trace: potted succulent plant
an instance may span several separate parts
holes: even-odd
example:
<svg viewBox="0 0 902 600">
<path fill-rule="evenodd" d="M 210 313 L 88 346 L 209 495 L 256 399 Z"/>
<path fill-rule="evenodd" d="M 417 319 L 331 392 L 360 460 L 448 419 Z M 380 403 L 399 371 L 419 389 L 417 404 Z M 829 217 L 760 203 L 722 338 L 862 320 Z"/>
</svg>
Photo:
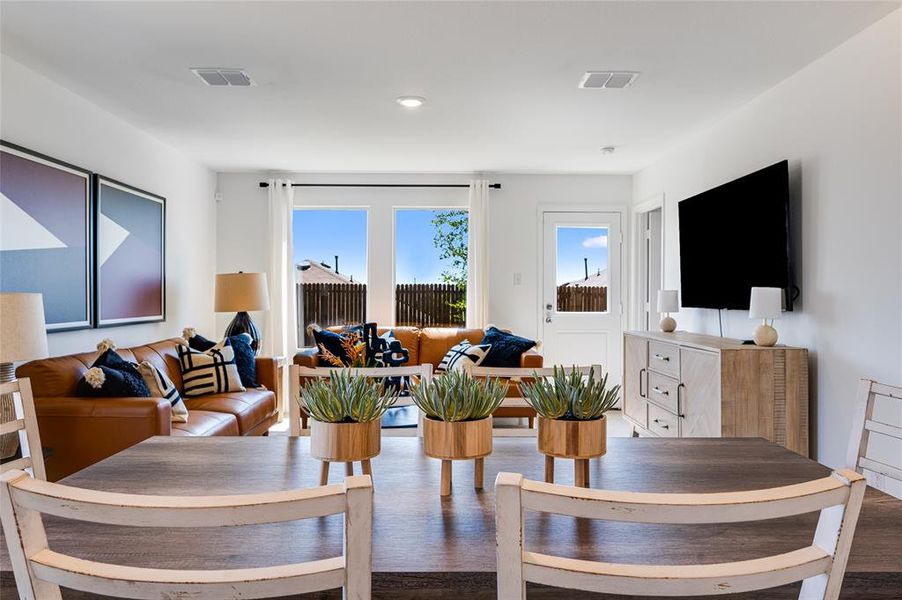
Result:
<svg viewBox="0 0 902 600">
<path fill-rule="evenodd" d="M 475 460 L 474 488 L 481 489 L 483 485 L 484 457 L 492 453 L 492 414 L 501 403 L 507 393 L 507 384 L 495 379 L 476 379 L 462 371 L 453 371 L 427 382 L 422 381 L 410 389 L 412 399 L 425 416 L 423 423 L 424 450 L 428 456 L 442 460 L 441 479 L 441 496 L 450 495 L 452 477 L 451 460 Z"/>
<path fill-rule="evenodd" d="M 363 474 L 371 474 L 370 459 L 379 454 L 381 447 L 381 417 L 398 399 L 398 390 L 387 390 L 380 380 L 352 375 L 349 370 L 331 371 L 328 380 L 324 377 L 315 379 L 303 387 L 299 401 L 311 416 L 311 454 L 322 462 L 320 485 L 328 483 L 329 462 L 346 462 L 346 474 L 353 474 L 353 462 L 361 462 Z"/>
<path fill-rule="evenodd" d="M 555 367 L 550 378 L 535 377 L 533 381 L 519 383 L 521 394 L 536 411 L 539 417 L 538 430 L 538 448 L 546 457 L 545 482 L 554 483 L 554 458 L 571 458 L 575 460 L 575 481 L 577 486 L 589 487 L 588 459 L 606 454 L 606 424 L 605 413 L 616 405 L 620 391 L 620 385 L 609 386 L 607 373 L 600 379 L 595 378 L 594 368 L 584 369 L 572 368 L 569 372 L 563 367 Z"/>
</svg>

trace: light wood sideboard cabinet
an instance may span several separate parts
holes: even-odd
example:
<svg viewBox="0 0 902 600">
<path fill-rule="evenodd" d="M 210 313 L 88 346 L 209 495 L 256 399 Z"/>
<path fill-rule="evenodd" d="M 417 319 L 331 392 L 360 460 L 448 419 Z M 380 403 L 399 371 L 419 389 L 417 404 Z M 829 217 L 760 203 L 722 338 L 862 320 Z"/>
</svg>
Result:
<svg viewBox="0 0 902 600">
<path fill-rule="evenodd" d="M 672 333 L 656 332 L 626 332 L 624 336 L 623 414 L 639 435 L 663 437 L 763 437 L 804 456 L 809 455 L 808 390 L 808 353 L 806 349 L 782 346 L 767 348 L 744 344 L 737 340 L 677 331 Z"/>
</svg>

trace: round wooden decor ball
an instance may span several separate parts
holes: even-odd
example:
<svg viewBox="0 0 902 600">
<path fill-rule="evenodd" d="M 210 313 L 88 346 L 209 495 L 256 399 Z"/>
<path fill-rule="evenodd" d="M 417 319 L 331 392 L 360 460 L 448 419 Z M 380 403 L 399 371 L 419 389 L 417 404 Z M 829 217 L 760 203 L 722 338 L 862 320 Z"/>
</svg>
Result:
<svg viewBox="0 0 902 600">
<path fill-rule="evenodd" d="M 674 318 L 667 316 L 662 319 L 660 323 L 660 329 L 665 332 L 671 332 L 675 331 L 677 324 Z"/>
<path fill-rule="evenodd" d="M 778 337 L 777 331 L 772 327 L 768 325 L 759 325 L 754 332 L 754 341 L 756 345 L 766 347 L 772 347 L 777 343 Z"/>
</svg>

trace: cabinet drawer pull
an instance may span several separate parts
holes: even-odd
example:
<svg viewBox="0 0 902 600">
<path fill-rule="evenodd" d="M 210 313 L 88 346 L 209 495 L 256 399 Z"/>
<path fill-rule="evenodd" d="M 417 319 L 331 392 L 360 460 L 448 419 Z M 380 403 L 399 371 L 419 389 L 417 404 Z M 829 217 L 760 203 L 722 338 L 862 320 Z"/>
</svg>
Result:
<svg viewBox="0 0 902 600">
<path fill-rule="evenodd" d="M 670 357 L 668 356 L 657 353 L 653 355 L 653 358 L 666 362 L 670 362 Z"/>
<path fill-rule="evenodd" d="M 669 396 L 669 391 L 667 390 L 662 389 L 657 386 L 651 388 L 652 391 L 658 394 L 666 396 Z"/>
<path fill-rule="evenodd" d="M 669 425 L 666 424 L 658 419 L 653 419 L 653 422 L 659 425 L 664 429 L 669 429 Z"/>
<path fill-rule="evenodd" d="M 647 369 L 643 368 L 639 370 L 639 395 L 640 397 L 645 398 L 646 396 L 643 392 L 643 374 L 647 371 L 645 370 Z"/>
</svg>

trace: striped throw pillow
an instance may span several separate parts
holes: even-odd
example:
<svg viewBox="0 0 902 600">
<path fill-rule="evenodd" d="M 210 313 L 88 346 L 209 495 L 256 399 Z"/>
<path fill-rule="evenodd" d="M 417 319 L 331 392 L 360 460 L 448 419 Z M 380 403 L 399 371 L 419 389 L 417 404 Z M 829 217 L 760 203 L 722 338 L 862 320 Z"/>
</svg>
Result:
<svg viewBox="0 0 902 600">
<path fill-rule="evenodd" d="M 228 392 L 245 391 L 246 388 L 242 385 L 234 358 L 234 352 L 227 338 L 212 348 L 204 352 L 196 351 L 185 345 L 178 345 L 178 352 L 182 373 L 184 395 L 189 397 Z"/>
<path fill-rule="evenodd" d="M 468 340 L 463 340 L 448 351 L 439 364 L 436 369 L 437 373 L 441 373 L 460 370 L 468 364 L 473 366 L 477 366 L 481 364 L 491 349 L 491 345 L 472 345 Z"/>
<path fill-rule="evenodd" d="M 158 369 L 151 363 L 147 361 L 142 361 L 137 367 L 149 390 L 151 397 L 163 398 L 169 401 L 171 405 L 171 422 L 177 422 L 184 423 L 188 421 L 188 411 L 186 406 L 180 395 L 176 386 L 164 372 Z"/>
</svg>

